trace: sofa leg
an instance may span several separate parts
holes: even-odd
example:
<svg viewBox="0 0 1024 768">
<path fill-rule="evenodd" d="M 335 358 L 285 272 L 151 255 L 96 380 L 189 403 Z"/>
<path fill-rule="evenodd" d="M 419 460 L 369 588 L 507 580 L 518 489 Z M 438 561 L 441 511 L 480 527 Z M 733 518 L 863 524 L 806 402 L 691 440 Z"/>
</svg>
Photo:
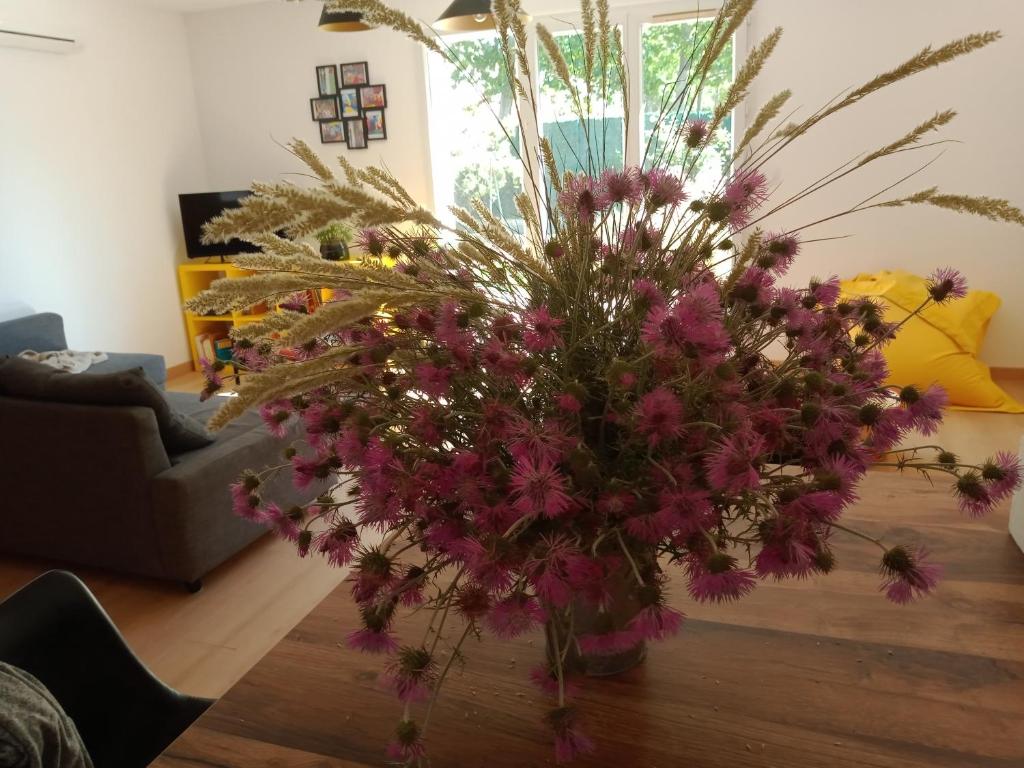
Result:
<svg viewBox="0 0 1024 768">
<path fill-rule="evenodd" d="M 183 583 L 187 591 L 192 594 L 198 593 L 203 587 L 203 583 L 201 579 L 197 579 L 193 581 L 187 581 Z"/>
</svg>

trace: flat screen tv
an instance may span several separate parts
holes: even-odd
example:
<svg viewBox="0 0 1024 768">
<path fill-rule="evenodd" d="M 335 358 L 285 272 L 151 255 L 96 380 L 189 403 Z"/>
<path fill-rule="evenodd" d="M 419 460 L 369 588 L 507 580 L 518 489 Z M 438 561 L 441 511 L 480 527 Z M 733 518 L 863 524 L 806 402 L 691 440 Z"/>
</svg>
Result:
<svg viewBox="0 0 1024 768">
<path fill-rule="evenodd" d="M 239 207 L 240 201 L 250 194 L 248 190 L 204 193 L 179 194 L 179 202 L 187 256 L 192 259 L 212 257 L 224 257 L 242 253 L 258 252 L 259 248 L 243 241 L 235 239 L 225 243 L 202 244 L 202 230 L 205 223 L 226 210 Z"/>
</svg>

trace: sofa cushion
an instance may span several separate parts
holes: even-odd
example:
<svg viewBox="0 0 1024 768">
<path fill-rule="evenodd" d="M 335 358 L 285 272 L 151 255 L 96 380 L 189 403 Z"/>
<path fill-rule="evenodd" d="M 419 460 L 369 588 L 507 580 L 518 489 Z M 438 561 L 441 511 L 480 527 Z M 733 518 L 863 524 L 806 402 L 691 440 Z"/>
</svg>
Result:
<svg viewBox="0 0 1024 768">
<path fill-rule="evenodd" d="M 149 380 L 141 367 L 110 373 L 93 373 L 69 374 L 32 361 L 11 357 L 0 362 L 0 395 L 46 401 L 93 405 L 106 405 L 143 406 L 152 409 L 156 417 L 162 441 L 168 454 L 177 454 L 210 445 L 214 439 L 204 425 L 191 417 L 174 409 L 157 386 Z"/>
<path fill-rule="evenodd" d="M 67 349 L 62 317 L 54 313 L 38 313 L 0 322 L 0 355 L 16 355 L 25 350 L 48 351 Z"/>
<path fill-rule="evenodd" d="M 167 376 L 165 358 L 160 355 L 140 353 L 117 353 L 107 352 L 108 360 L 92 365 L 87 372 L 99 374 L 104 373 L 112 373 L 141 367 L 150 380 L 162 388 L 166 383 Z"/>
</svg>

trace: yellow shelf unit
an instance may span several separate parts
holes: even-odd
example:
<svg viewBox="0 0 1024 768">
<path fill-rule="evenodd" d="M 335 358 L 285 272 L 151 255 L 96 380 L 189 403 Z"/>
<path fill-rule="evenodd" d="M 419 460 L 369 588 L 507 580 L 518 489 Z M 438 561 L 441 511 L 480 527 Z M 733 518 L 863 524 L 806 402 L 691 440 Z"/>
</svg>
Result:
<svg viewBox="0 0 1024 768">
<path fill-rule="evenodd" d="M 196 344 L 196 338 L 207 332 L 217 338 L 227 337 L 232 327 L 261 319 L 266 313 L 267 309 L 264 305 L 225 315 L 199 315 L 183 310 L 187 336 L 191 352 L 194 370 L 199 370 L 201 354 Z M 179 287 L 182 304 L 210 286 L 214 280 L 225 277 L 241 277 L 251 273 L 228 262 L 191 262 L 179 265 L 178 271 Z"/>
</svg>

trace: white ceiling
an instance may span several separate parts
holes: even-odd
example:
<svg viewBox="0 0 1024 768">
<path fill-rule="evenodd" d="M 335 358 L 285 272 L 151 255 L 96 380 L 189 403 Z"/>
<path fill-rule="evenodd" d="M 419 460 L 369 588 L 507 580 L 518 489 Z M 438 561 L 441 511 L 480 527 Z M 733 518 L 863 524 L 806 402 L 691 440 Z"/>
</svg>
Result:
<svg viewBox="0 0 1024 768">
<path fill-rule="evenodd" d="M 269 1 L 267 0 L 137 0 L 142 4 L 166 10 L 184 12 L 198 12 Z"/>
</svg>

